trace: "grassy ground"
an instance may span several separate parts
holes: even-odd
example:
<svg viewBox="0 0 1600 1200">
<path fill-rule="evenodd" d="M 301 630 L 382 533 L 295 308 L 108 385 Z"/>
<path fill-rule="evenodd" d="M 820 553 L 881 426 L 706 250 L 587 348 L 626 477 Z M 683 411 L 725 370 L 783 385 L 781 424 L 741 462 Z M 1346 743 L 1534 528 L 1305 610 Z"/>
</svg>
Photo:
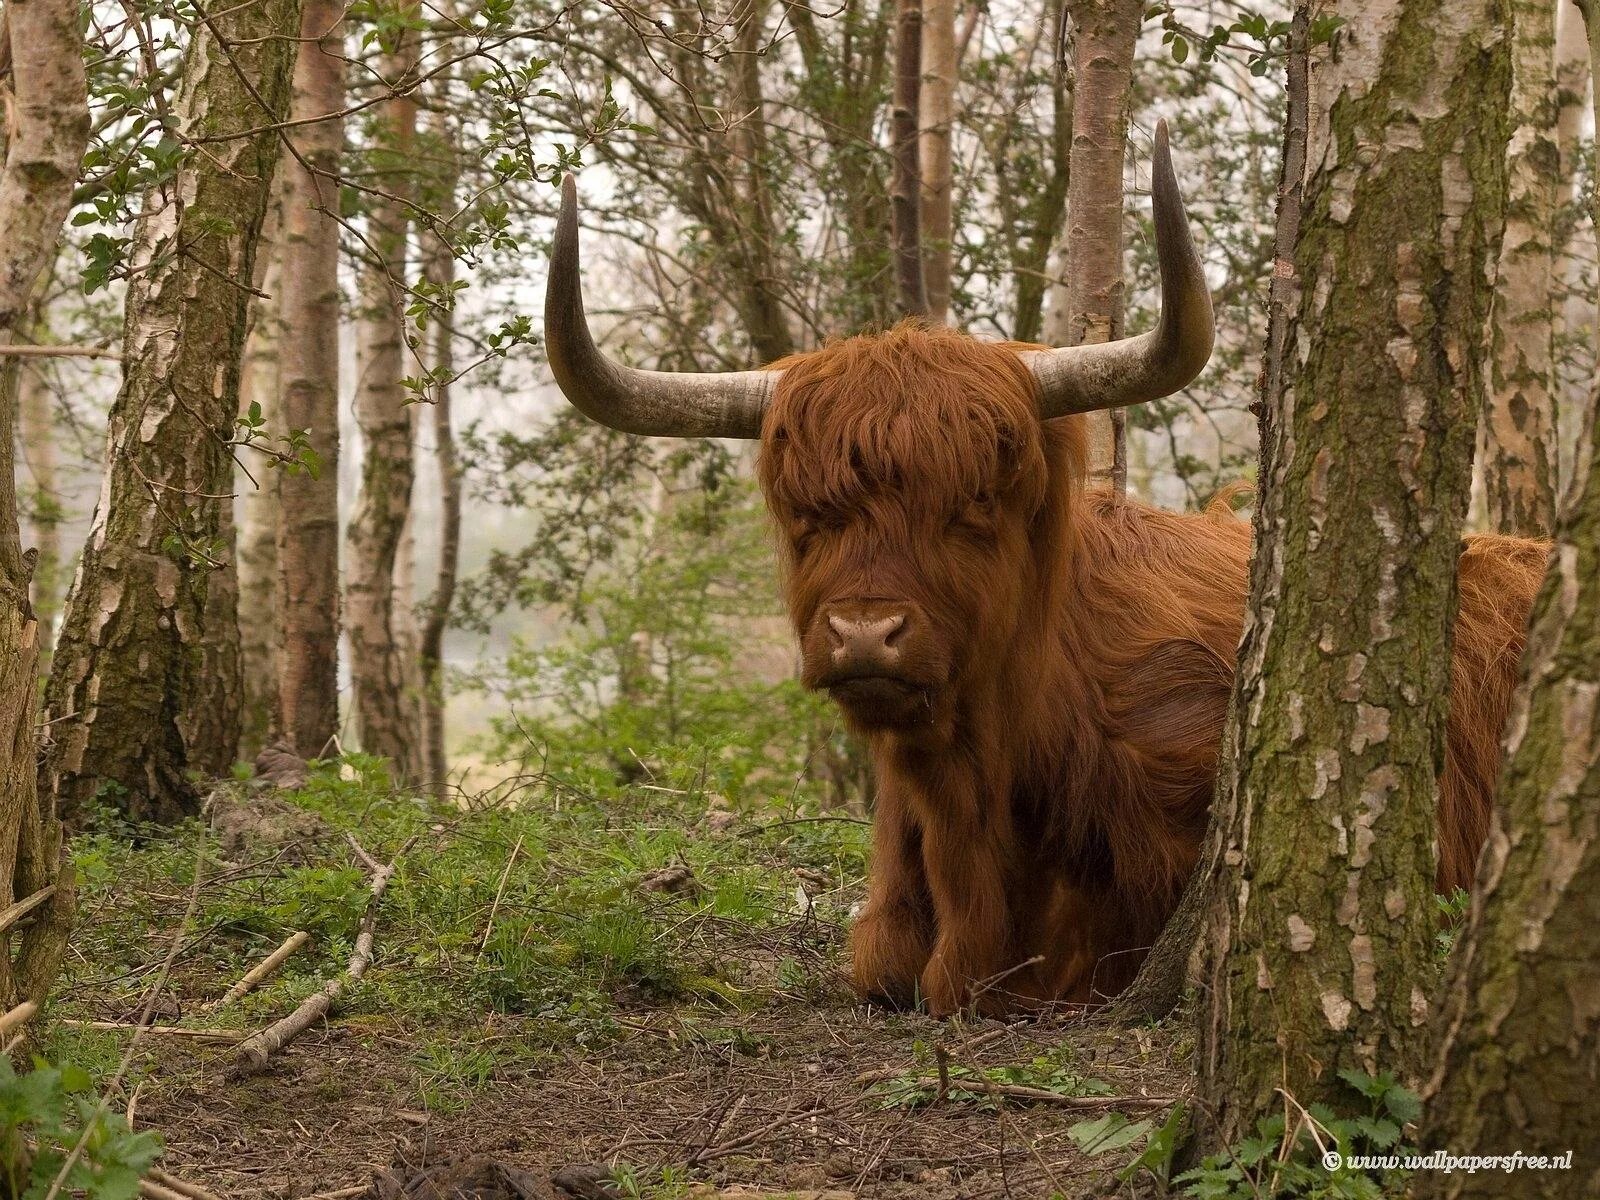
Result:
<svg viewBox="0 0 1600 1200">
<path fill-rule="evenodd" d="M 150 1000 L 160 1025 L 249 1033 L 284 1015 L 345 966 L 367 905 L 369 871 L 356 847 L 384 863 L 409 843 L 378 911 L 375 962 L 334 1011 L 257 1075 L 232 1074 L 233 1044 L 166 1033 L 145 1035 L 113 1099 L 166 1141 L 165 1168 L 231 1197 L 351 1194 L 386 1166 L 402 1178 L 422 1164 L 483 1155 L 536 1176 L 592 1164 L 614 1180 L 615 1195 L 669 1198 L 740 1186 L 892 1197 L 1085 1196 L 1140 1150 L 1142 1120 L 1158 1126 L 1189 1079 L 1186 1050 L 1167 1029 L 1113 1030 L 1066 1014 L 1014 1024 L 942 1022 L 858 1005 L 840 973 L 845 924 L 862 888 L 867 828 L 784 794 L 741 812 L 686 778 L 652 779 L 600 796 L 533 775 L 448 807 L 389 790 L 376 764 L 355 759 L 322 767 L 295 793 L 242 784 L 217 793 L 208 820 L 170 831 L 102 827 L 75 840 L 82 909 L 45 1053 L 112 1080 L 133 1033 L 83 1023 L 133 1021 Z M 312 938 L 267 985 L 240 1002 L 216 1007 L 230 985 L 297 929 Z M 1002 1096 L 990 1085 L 1048 1093 L 1032 1099 Z M 927 1083 L 945 1065 L 949 1094 Z M 1109 1133 L 1110 1152 L 1084 1153 Z"/>
</svg>

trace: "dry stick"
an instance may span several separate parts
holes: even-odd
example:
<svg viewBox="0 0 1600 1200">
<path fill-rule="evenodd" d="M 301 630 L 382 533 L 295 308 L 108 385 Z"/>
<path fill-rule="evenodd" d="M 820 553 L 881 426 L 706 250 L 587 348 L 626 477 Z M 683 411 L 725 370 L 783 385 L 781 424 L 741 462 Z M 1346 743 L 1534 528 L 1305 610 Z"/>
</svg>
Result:
<svg viewBox="0 0 1600 1200">
<path fill-rule="evenodd" d="M 27 914 L 53 896 L 57 885 L 51 884 L 21 900 L 15 902 L 0 911 L 0 932 L 7 930 Z"/>
<path fill-rule="evenodd" d="M 100 1020 L 63 1019 L 57 1022 L 66 1027 L 107 1031 L 134 1030 L 148 1034 L 233 1042 L 243 1041 L 246 1035 L 237 1030 L 217 1029 L 200 1029 L 160 1025 L 144 1025 L 137 1022 Z"/>
<path fill-rule="evenodd" d="M 998 1083 L 981 1076 L 973 1079 L 956 1079 L 951 1083 L 954 1090 L 1040 1102 L 1066 1108 L 1087 1109 L 1106 1107 L 1130 1107 L 1157 1108 L 1176 1103 L 1177 1097 L 1148 1096 L 1069 1096 L 1046 1089 L 1022 1085 Z M 937 1089 L 941 1083 L 937 1076 L 906 1077 L 906 1087 L 916 1089 Z"/>
<path fill-rule="evenodd" d="M 27 359 L 52 357 L 59 358 L 110 359 L 120 361 L 122 356 L 119 351 L 105 348 L 57 345 L 0 344 L 0 358 L 10 357 Z"/>
<path fill-rule="evenodd" d="M 232 1070 L 241 1075 L 261 1070 L 274 1055 L 326 1016 L 347 985 L 360 979 L 372 960 L 377 918 L 381 898 L 400 861 L 420 835 L 413 835 L 401 847 L 388 864 L 376 867 L 372 875 L 367 906 L 351 957 L 344 972 L 330 980 L 318 991 L 306 999 L 295 1011 L 252 1036 L 238 1047 Z M 357 844 L 357 856 L 369 863 L 373 861 Z"/>
<path fill-rule="evenodd" d="M 26 1001 L 0 1016 L 0 1037 L 3 1037 L 32 1018 L 38 1012 L 38 1004 L 32 1001 Z"/>
<path fill-rule="evenodd" d="M 157 1167 L 152 1166 L 147 1173 L 151 1181 L 191 1200 L 222 1200 L 217 1194 L 197 1184 L 179 1178 Z"/>
<path fill-rule="evenodd" d="M 490 911 L 486 928 L 478 947 L 478 957 L 481 958 L 492 933 L 497 913 L 512 867 L 523 842 L 523 836 L 519 835 L 513 847 L 499 881 L 496 894 Z"/>
<path fill-rule="evenodd" d="M 309 940 L 309 934 L 305 931 L 297 931 L 281 944 L 274 952 L 235 983 L 212 1007 L 221 1008 L 246 995 L 274 973 L 287 959 Z"/>
</svg>

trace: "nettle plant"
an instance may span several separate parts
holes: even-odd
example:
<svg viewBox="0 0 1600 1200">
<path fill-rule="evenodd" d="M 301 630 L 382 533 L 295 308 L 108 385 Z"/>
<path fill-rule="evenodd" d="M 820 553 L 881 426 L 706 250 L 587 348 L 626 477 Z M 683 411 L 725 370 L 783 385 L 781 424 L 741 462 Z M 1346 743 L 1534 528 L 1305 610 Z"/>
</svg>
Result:
<svg viewBox="0 0 1600 1200">
<path fill-rule="evenodd" d="M 151 1132 L 133 1133 L 121 1115 L 108 1111 L 96 1094 L 92 1078 L 86 1071 L 72 1065 L 54 1066 L 36 1058 L 30 1072 L 17 1073 L 8 1056 L 0 1055 L 0 1194 L 7 1197 L 40 1196 L 59 1190 L 91 1200 L 129 1200 L 138 1194 L 140 1178 L 163 1151 L 161 1139 Z"/>
</svg>

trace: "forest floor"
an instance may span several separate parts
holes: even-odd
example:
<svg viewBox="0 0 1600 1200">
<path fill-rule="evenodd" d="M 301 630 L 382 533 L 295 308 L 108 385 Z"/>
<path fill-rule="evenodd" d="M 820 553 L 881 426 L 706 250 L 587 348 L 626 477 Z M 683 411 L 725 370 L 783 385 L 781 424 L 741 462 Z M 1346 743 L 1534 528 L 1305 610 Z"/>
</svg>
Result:
<svg viewBox="0 0 1600 1200">
<path fill-rule="evenodd" d="M 1192 1079 L 1184 1026 L 1123 1029 L 1068 1013 L 1014 1022 L 939 1022 L 858 1004 L 841 974 L 845 924 L 863 883 L 866 827 L 847 817 L 806 810 L 794 797 L 743 812 L 681 780 L 637 784 L 602 797 L 533 774 L 462 804 L 441 805 L 387 790 L 375 765 L 356 760 L 319 769 L 295 792 L 234 784 L 215 793 L 208 818 L 175 830 L 128 829 L 109 817 L 73 842 L 80 875 L 80 917 L 45 1053 L 108 1080 L 112 1102 L 165 1140 L 163 1168 L 229 1198 L 462 1195 L 676 1197 L 767 1194 L 835 1197 L 1076 1197 L 1111 1191 Z M 371 863 L 397 863 L 376 913 L 376 959 L 329 1016 L 252 1075 L 233 1070 L 237 1040 L 286 1014 L 345 966 L 368 903 Z M 297 929 L 312 936 L 264 986 L 242 1000 L 218 1005 L 229 986 Z M 482 1184 L 492 1161 L 502 1190 L 427 1191 L 420 1178 L 443 1165 Z M 135 1035 L 131 1027 L 148 1004 L 156 1025 L 192 1031 L 143 1033 L 125 1075 L 117 1070 Z M 548 1190 L 558 1172 L 570 1191 Z"/>
</svg>

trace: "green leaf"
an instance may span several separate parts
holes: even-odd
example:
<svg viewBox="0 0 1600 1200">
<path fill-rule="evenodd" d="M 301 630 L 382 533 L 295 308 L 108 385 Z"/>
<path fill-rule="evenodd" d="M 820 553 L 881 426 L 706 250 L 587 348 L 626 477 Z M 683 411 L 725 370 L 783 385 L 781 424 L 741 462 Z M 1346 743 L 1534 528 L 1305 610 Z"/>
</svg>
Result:
<svg viewBox="0 0 1600 1200">
<path fill-rule="evenodd" d="M 1151 1121 L 1131 1122 L 1127 1116 L 1119 1112 L 1111 1111 L 1096 1119 L 1078 1123 L 1068 1128 L 1068 1135 L 1085 1154 L 1096 1155 L 1129 1146 L 1147 1134 L 1151 1128 Z"/>
</svg>

